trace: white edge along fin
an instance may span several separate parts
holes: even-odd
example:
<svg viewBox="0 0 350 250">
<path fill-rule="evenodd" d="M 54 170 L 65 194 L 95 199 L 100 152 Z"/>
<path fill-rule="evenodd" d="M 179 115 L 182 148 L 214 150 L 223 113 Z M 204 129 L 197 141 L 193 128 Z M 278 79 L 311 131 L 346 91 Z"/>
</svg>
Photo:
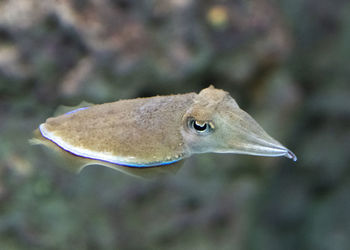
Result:
<svg viewBox="0 0 350 250">
<path fill-rule="evenodd" d="M 59 137 L 55 136 L 54 133 L 47 131 L 44 123 L 39 126 L 40 133 L 41 131 L 42 136 L 51 141 L 66 151 L 78 156 L 91 159 L 93 160 L 97 160 L 128 167 L 137 167 L 142 168 L 149 167 L 153 167 L 172 164 L 181 160 L 182 158 L 170 161 L 160 162 L 145 164 L 139 164 L 130 162 L 125 160 L 125 158 L 119 157 L 112 155 L 108 152 L 98 152 L 87 149 L 77 147 L 69 144 Z"/>
</svg>

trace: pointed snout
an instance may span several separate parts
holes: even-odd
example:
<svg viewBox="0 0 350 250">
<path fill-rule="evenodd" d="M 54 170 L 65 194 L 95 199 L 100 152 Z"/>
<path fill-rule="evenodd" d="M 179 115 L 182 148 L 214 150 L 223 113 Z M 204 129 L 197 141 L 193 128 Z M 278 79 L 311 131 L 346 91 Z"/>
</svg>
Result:
<svg viewBox="0 0 350 250">
<path fill-rule="evenodd" d="M 237 153 L 253 155 L 277 157 L 278 156 L 284 156 L 293 160 L 296 161 L 297 159 L 296 155 L 291 151 L 282 145 L 277 141 L 267 134 L 264 130 L 251 116 L 241 109 L 237 109 L 232 113 L 230 115 L 230 121 L 226 123 L 230 128 L 230 132 L 228 132 L 232 135 L 229 139 L 228 137 L 231 153 Z"/>
<path fill-rule="evenodd" d="M 264 156 L 268 156 L 273 157 L 284 156 L 294 161 L 298 160 L 296 156 L 292 151 L 285 147 L 268 135 L 264 136 L 259 135 L 255 134 L 250 134 L 246 136 L 247 140 L 242 140 L 241 142 L 243 146 L 242 150 L 246 151 L 241 153 L 244 153 L 253 155 Z"/>
</svg>

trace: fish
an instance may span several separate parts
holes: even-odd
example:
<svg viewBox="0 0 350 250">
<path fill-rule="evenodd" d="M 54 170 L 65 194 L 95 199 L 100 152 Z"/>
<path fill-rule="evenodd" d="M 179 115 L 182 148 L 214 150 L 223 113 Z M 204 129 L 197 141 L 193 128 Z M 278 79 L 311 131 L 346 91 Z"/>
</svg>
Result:
<svg viewBox="0 0 350 250">
<path fill-rule="evenodd" d="M 296 162 L 297 158 L 295 154 L 269 135 L 264 130 L 249 114 L 242 110 L 228 92 L 211 85 L 197 93 L 193 92 L 189 93 L 122 100 L 96 105 L 85 103 L 74 109 L 57 116 L 49 118 L 35 130 L 33 144 L 42 144 L 68 156 L 72 160 L 78 160 L 78 171 L 89 165 L 100 165 L 109 167 L 131 175 L 144 177 L 170 172 L 176 172 L 182 165 L 184 161 L 192 155 L 206 153 L 228 153 L 275 157 L 284 156 Z"/>
</svg>

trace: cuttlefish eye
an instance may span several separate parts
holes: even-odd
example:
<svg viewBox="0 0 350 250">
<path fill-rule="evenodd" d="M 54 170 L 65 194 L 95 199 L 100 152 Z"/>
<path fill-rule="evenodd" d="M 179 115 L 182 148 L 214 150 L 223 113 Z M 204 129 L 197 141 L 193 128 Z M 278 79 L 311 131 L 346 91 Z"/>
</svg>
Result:
<svg viewBox="0 0 350 250">
<path fill-rule="evenodd" d="M 194 131 L 198 134 L 205 135 L 210 133 L 213 131 L 214 127 L 212 123 L 212 122 L 207 121 L 203 122 L 200 122 L 192 118 L 190 118 L 188 124 L 189 128 Z"/>
</svg>

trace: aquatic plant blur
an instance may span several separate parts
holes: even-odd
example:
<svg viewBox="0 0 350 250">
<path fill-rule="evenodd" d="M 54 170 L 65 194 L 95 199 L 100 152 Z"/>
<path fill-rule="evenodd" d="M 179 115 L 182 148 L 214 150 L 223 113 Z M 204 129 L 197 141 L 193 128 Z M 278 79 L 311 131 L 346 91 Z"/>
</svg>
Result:
<svg viewBox="0 0 350 250">
<path fill-rule="evenodd" d="M 337 1 L 316 0 L 302 1 L 283 0 L 217 1 L 173 0 L 169 1 L 126 1 L 122 0 L 82 1 L 78 0 L 66 1 L 2 0 L 0 5 L 0 249 L 279 249 L 350 249 L 350 201 L 349 197 L 350 187 L 350 119 L 350 56 L 350 2 L 341 0 Z M 63 162 L 41 147 L 32 147 L 27 143 L 33 129 L 47 117 L 52 116 L 59 105 L 77 105 L 82 100 L 99 103 L 141 96 L 198 91 L 210 84 L 226 90 L 272 135 L 295 152 L 299 159 L 296 164 L 287 159 L 218 154 L 201 155 L 191 158 L 176 175 L 148 181 L 133 178 L 110 169 L 91 166 L 76 176 L 62 167 Z"/>
</svg>

